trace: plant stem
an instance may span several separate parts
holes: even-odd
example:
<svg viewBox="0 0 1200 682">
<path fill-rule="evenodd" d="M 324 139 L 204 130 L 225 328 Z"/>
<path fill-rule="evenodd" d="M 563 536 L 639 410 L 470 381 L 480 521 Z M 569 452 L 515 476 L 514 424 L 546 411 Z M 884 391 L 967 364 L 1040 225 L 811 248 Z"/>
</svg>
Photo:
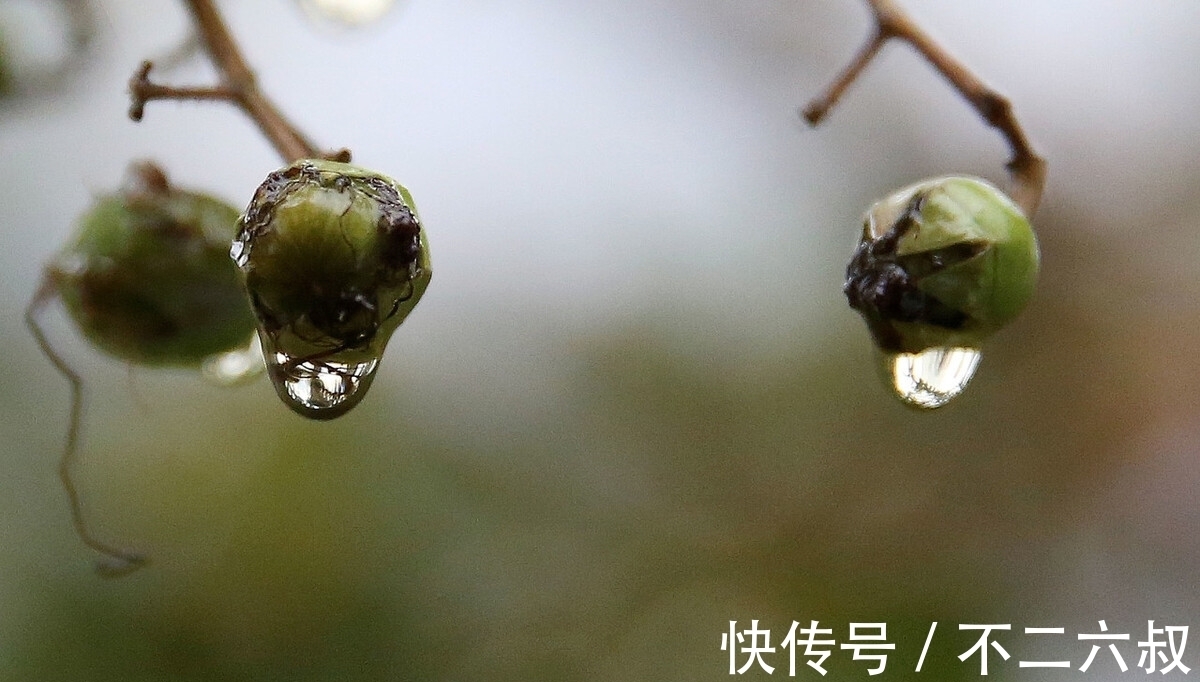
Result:
<svg viewBox="0 0 1200 682">
<path fill-rule="evenodd" d="M 69 382 L 71 389 L 71 404 L 66 441 L 58 466 L 58 474 L 62 485 L 68 497 L 72 523 L 78 536 L 87 546 L 104 555 L 105 559 L 97 562 L 97 572 L 104 577 L 118 577 L 134 571 L 144 566 L 149 562 L 148 558 L 139 553 L 115 547 L 100 540 L 93 535 L 87 525 L 83 509 L 82 499 L 74 482 L 74 470 L 77 460 L 79 435 L 83 406 L 83 386 L 81 377 L 51 345 L 38 320 L 38 312 L 57 294 L 58 286 L 55 270 L 48 270 L 45 278 L 25 311 L 25 322 L 41 350 L 56 368 Z"/>
<path fill-rule="evenodd" d="M 194 20 L 204 49 L 219 74 L 220 85 L 215 87 L 172 87 L 149 82 L 148 76 L 153 64 L 148 61 L 143 63 L 130 82 L 131 100 L 130 117 L 140 121 L 146 102 L 163 99 L 184 100 L 223 100 L 235 104 L 250 117 L 284 160 L 289 163 L 300 159 L 323 157 L 315 145 L 292 124 L 258 86 L 255 74 L 249 66 L 213 0 L 184 0 Z M 348 159 L 348 152 L 342 150 L 327 157 Z"/>
<path fill-rule="evenodd" d="M 804 109 L 803 116 L 812 125 L 817 125 L 838 101 L 844 92 L 857 78 L 886 42 L 895 39 L 908 43 L 926 59 L 976 111 L 986 124 L 997 129 L 1006 140 L 1012 155 L 1007 165 L 1012 185 L 1009 194 L 1031 219 L 1040 202 L 1046 179 L 1046 163 L 1033 149 L 1014 113 L 1010 101 L 987 86 L 962 63 L 947 52 L 935 41 L 893 0 L 867 0 L 873 14 L 875 27 L 872 35 L 853 60 L 827 88 Z"/>
</svg>

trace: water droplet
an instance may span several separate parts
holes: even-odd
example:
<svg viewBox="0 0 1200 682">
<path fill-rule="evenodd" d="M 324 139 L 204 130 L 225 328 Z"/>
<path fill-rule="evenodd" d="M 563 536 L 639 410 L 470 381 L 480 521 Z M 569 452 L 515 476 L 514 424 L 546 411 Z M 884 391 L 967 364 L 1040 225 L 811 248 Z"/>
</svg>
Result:
<svg viewBox="0 0 1200 682">
<path fill-rule="evenodd" d="M 261 374 L 265 367 L 262 358 L 262 352 L 256 332 L 247 346 L 222 353 L 215 354 L 204 359 L 201 367 L 202 377 L 218 385 L 231 386 L 242 383 Z"/>
<path fill-rule="evenodd" d="M 249 248 L 247 242 L 239 236 L 232 241 L 229 254 L 239 268 L 244 268 L 247 264 L 249 260 Z"/>
<path fill-rule="evenodd" d="M 321 18 L 331 20 L 348 27 L 361 26 L 372 22 L 380 18 L 395 4 L 394 0 L 301 0 L 302 6 L 312 14 Z"/>
<path fill-rule="evenodd" d="M 888 376 L 898 396 L 908 404 L 920 408 L 931 409 L 943 406 L 962 392 L 973 376 L 982 356 L 979 350 L 972 348 L 955 347 L 951 348 L 933 348 L 917 353 L 901 353 L 885 357 Z"/>
<path fill-rule="evenodd" d="M 331 419 L 339 416 L 351 409 L 361 401 L 374 378 L 379 358 L 370 358 L 357 363 L 298 359 L 276 351 L 267 357 L 267 367 L 272 381 L 280 398 L 292 409 L 303 416 L 314 419 Z"/>
</svg>

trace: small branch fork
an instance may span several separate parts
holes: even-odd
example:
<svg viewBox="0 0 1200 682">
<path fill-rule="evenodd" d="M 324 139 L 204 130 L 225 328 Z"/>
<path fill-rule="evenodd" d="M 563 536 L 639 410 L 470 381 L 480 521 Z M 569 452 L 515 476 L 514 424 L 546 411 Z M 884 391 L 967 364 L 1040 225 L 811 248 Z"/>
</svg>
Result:
<svg viewBox="0 0 1200 682">
<path fill-rule="evenodd" d="M 226 101 L 238 107 L 253 120 L 263 134 L 287 163 L 308 158 L 324 158 L 342 161 L 350 161 L 350 151 L 343 149 L 325 155 L 283 115 L 278 108 L 259 88 L 254 74 L 212 0 L 183 0 L 190 11 L 199 34 L 200 42 L 219 75 L 220 85 L 205 87 L 175 87 L 152 82 L 149 78 L 154 63 L 145 60 L 130 80 L 131 105 L 128 114 L 135 122 L 142 119 L 146 103 L 157 100 L 207 100 Z"/>
<path fill-rule="evenodd" d="M 1039 205 L 1046 178 L 1046 163 L 1034 150 L 1016 118 L 1008 99 L 988 87 L 961 62 L 950 55 L 939 45 L 893 0 L 867 0 L 873 15 L 875 25 L 873 33 L 854 58 L 822 94 L 810 102 L 803 111 L 803 116 L 810 125 L 817 126 L 887 42 L 894 39 L 910 44 L 961 94 L 987 124 L 1000 132 L 1009 146 L 1013 158 L 1006 164 L 1012 185 L 1009 194 L 1017 205 L 1031 218 Z"/>
</svg>

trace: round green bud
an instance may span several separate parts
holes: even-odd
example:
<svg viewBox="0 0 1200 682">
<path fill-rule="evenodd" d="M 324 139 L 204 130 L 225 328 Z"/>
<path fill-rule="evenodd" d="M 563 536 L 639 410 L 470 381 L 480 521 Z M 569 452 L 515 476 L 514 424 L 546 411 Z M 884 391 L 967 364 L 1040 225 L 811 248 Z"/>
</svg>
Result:
<svg viewBox="0 0 1200 682">
<path fill-rule="evenodd" d="M 977 178 L 955 176 L 930 179 L 899 191 L 872 206 L 866 215 L 861 239 L 848 267 L 844 290 L 851 306 L 862 314 L 878 347 L 886 353 L 915 353 L 932 348 L 978 348 L 984 340 L 1013 319 L 1022 310 L 1034 292 L 1039 266 L 1039 253 L 1035 235 L 1024 213 L 998 188 Z"/>
<path fill-rule="evenodd" d="M 430 281 L 431 271 L 427 241 L 409 191 L 388 177 L 350 164 L 321 160 L 302 160 L 268 175 L 239 221 L 240 229 L 229 253 L 243 273 L 246 291 L 258 322 L 258 331 L 269 374 L 279 396 L 290 407 L 307 418 L 328 419 L 344 414 L 363 398 L 390 337 L 420 299 Z"/>
<path fill-rule="evenodd" d="M 226 256 L 239 214 L 234 208 L 210 196 L 171 187 L 162 171 L 150 164 L 134 165 L 128 185 L 117 193 L 101 197 L 83 217 L 76 235 L 49 266 L 49 274 L 70 316 L 85 337 L 100 350 L 135 364 L 198 367 L 209 357 L 245 345 L 253 333 L 254 320 L 245 304 L 237 272 Z"/>
</svg>

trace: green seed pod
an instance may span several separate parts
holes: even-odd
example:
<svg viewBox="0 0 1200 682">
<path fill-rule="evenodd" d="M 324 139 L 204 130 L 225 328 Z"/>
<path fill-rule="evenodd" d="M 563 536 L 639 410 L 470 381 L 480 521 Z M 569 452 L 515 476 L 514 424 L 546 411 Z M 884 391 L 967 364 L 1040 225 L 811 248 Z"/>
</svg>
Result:
<svg viewBox="0 0 1200 682">
<path fill-rule="evenodd" d="M 431 277 L 427 241 L 409 192 L 390 178 L 349 164 L 322 160 L 302 160 L 268 175 L 239 221 L 240 229 L 229 253 L 244 274 L 245 287 L 258 322 L 258 332 L 269 374 L 280 398 L 297 413 L 313 419 L 329 419 L 342 415 L 363 399 L 390 337 L 420 299 Z"/>
<path fill-rule="evenodd" d="M 106 353 L 140 365 L 199 367 L 210 357 L 245 345 L 253 335 L 254 319 L 246 307 L 237 272 L 227 259 L 228 246 L 236 228 L 237 209 L 209 196 L 170 187 L 162 171 L 149 163 L 132 167 L 132 181 L 121 192 L 101 197 L 82 219 L 78 233 L 48 268 L 49 275 L 74 323 L 91 343 Z"/>
<path fill-rule="evenodd" d="M 879 349 L 886 353 L 916 353 L 933 348 L 975 348 L 1019 313 L 1034 292 L 1040 258 L 1035 235 L 1025 215 L 1003 192 L 981 179 L 952 176 L 928 180 L 904 189 L 879 202 L 867 212 L 861 240 L 848 267 L 844 290 L 851 306 L 862 314 Z"/>
</svg>

